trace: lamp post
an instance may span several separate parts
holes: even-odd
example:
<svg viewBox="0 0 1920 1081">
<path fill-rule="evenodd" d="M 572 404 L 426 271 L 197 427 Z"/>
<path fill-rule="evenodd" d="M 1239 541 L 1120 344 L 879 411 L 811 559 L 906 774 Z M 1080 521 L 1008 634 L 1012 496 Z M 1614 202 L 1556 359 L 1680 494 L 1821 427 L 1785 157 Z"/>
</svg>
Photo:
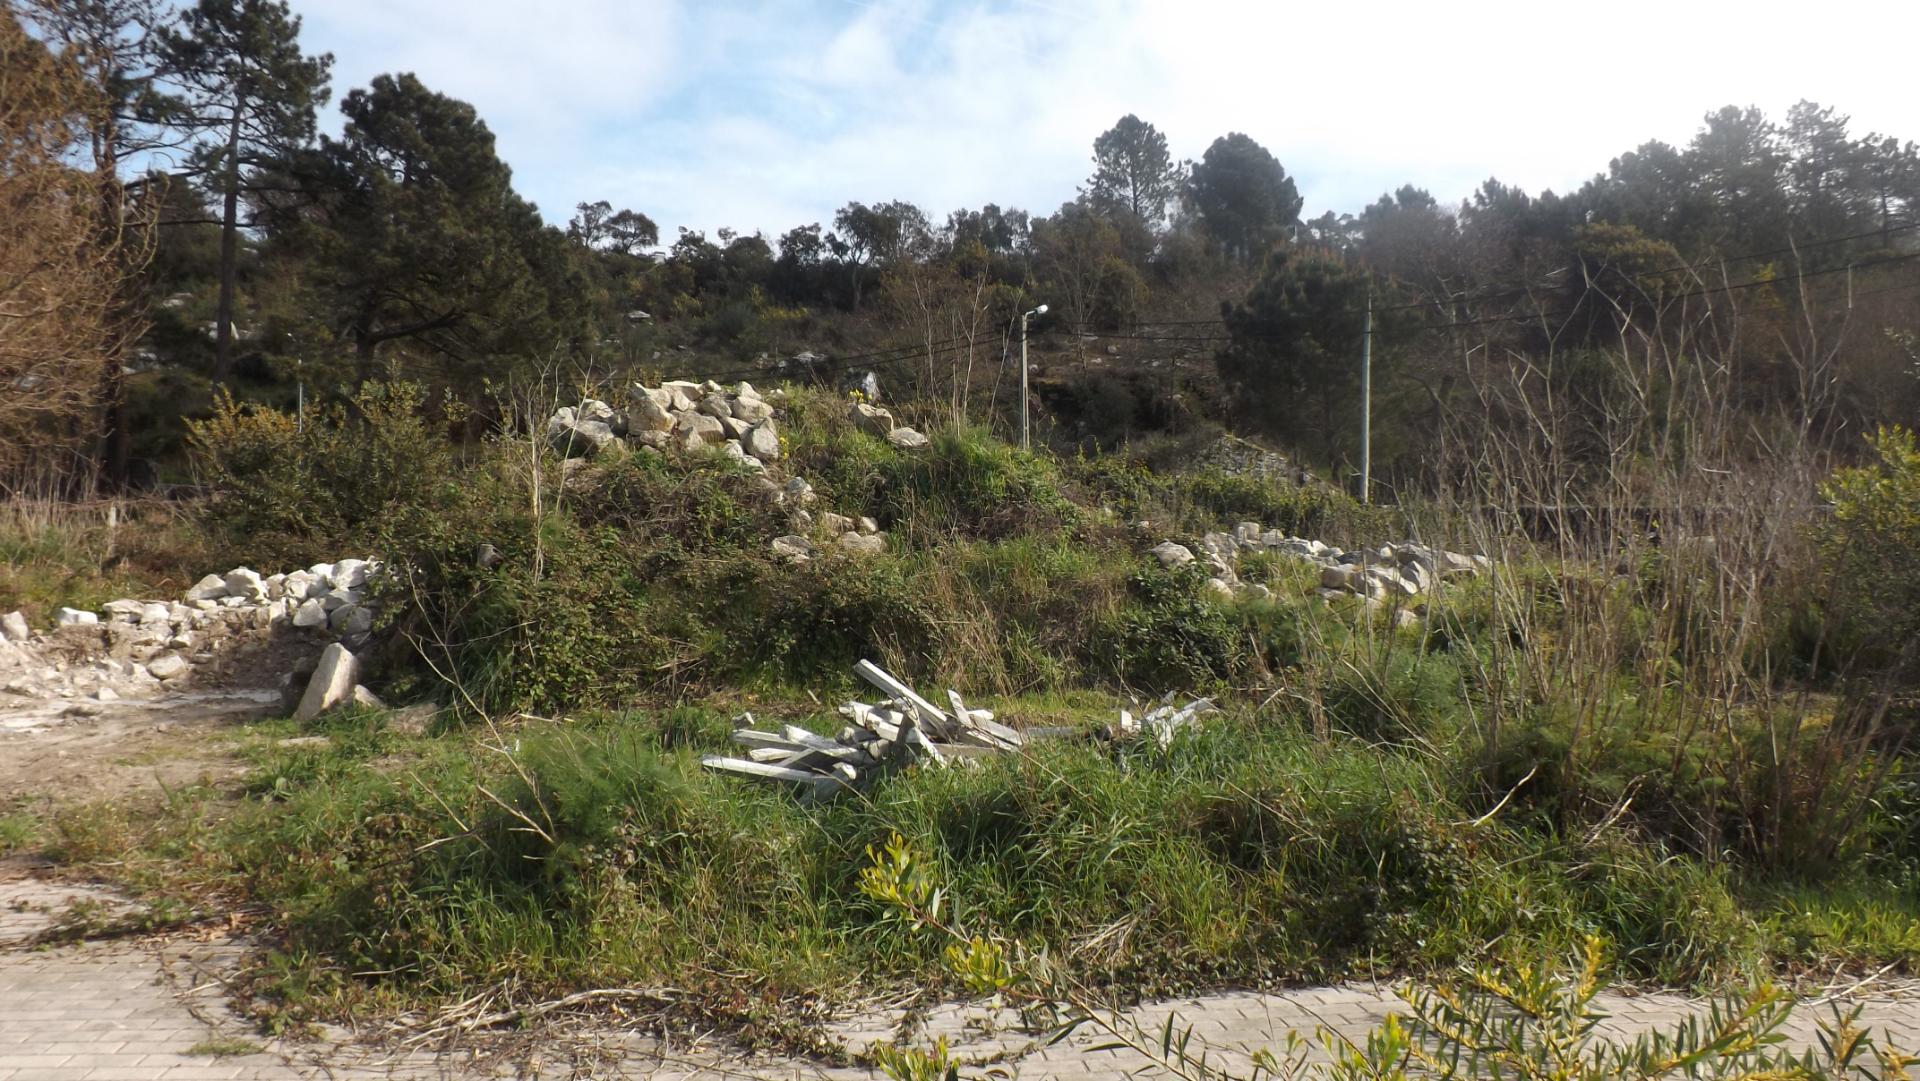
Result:
<svg viewBox="0 0 1920 1081">
<path fill-rule="evenodd" d="M 1045 315 L 1049 307 L 1045 304 L 1040 304 L 1036 308 L 1022 314 L 1020 326 L 1021 352 L 1021 446 L 1023 451 L 1030 451 L 1029 410 L 1028 351 L 1027 347 L 1028 319 L 1034 315 Z"/>
</svg>

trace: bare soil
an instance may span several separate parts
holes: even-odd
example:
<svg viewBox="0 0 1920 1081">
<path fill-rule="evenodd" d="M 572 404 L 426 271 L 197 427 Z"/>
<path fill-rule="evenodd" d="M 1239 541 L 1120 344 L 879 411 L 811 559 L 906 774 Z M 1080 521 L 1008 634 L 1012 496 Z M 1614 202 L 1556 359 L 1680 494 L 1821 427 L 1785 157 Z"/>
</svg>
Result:
<svg viewBox="0 0 1920 1081">
<path fill-rule="evenodd" d="M 0 694 L 0 810 L 43 810 L 71 803 L 125 799 L 156 794 L 163 790 L 201 782 L 219 783 L 236 779 L 245 769 L 229 741 L 213 738 L 246 722 L 275 714 L 279 708 L 278 692 L 230 690 L 170 694 L 148 699 L 109 702 L 63 699 L 8 703 Z"/>
</svg>

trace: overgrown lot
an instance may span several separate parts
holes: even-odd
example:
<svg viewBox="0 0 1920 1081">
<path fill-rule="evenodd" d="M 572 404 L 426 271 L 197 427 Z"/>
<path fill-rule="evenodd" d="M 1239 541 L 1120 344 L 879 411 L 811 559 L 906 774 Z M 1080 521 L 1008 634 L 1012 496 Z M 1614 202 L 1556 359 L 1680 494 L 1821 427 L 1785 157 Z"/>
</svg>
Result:
<svg viewBox="0 0 1920 1081">
<path fill-rule="evenodd" d="M 269 1017 L 458 1001 L 487 986 L 527 999 L 603 985 L 672 985 L 744 1021 L 898 981 L 957 991 L 935 945 L 908 933 L 855 887 L 868 850 L 896 833 L 933 860 L 950 905 L 1087 980 L 1129 992 L 1350 976 L 1569 951 L 1596 935 L 1628 979 L 1706 984 L 1753 969 L 1920 966 L 1920 782 L 1909 761 L 1912 657 L 1885 589 L 1861 591 L 1860 567 L 1910 557 L 1918 466 L 1906 436 L 1884 436 L 1876 464 L 1833 477 L 1834 514 L 1788 519 L 1759 502 L 1704 544 L 1627 525 L 1537 541 L 1458 507 L 1361 508 L 1330 492 L 1146 472 L 1125 455 L 1061 462 L 960 428 L 911 453 L 850 429 L 833 397 L 799 391 L 787 403 L 785 469 L 814 483 L 820 511 L 873 516 L 891 537 L 887 555 L 786 564 L 767 549 L 790 525 L 756 478 L 724 460 L 618 456 L 568 470 L 511 430 L 479 447 L 449 445 L 406 387 L 389 387 L 305 431 L 235 410 L 199 431 L 205 464 L 225 493 L 200 520 L 207 546 L 298 561 L 341 550 L 377 550 L 403 572 L 389 590 L 380 689 L 448 706 L 429 735 L 404 735 L 364 712 L 324 720 L 325 745 L 281 746 L 285 722 L 244 737 L 257 766 L 243 791 L 174 791 L 163 808 L 70 808 L 8 829 L 8 840 L 185 904 L 245 903 L 269 914 L 275 946 L 255 986 Z M 865 655 L 929 686 L 950 685 L 1016 721 L 1075 730 L 975 770 L 915 771 L 825 807 L 701 773 L 697 754 L 721 748 L 738 709 L 831 732 L 850 662 Z M 1496 572 L 1425 599 L 1417 622 L 1314 594 L 1315 573 L 1275 559 L 1242 562 L 1277 600 L 1208 600 L 1201 571 L 1161 569 L 1148 546 L 1245 518 L 1333 541 L 1376 543 L 1408 534 L 1494 555 Z M 1229 708 L 1170 747 L 1115 747 L 1093 734 L 1131 694 L 1215 693 Z M 338 490 L 351 513 L 310 513 L 316 492 Z"/>
</svg>

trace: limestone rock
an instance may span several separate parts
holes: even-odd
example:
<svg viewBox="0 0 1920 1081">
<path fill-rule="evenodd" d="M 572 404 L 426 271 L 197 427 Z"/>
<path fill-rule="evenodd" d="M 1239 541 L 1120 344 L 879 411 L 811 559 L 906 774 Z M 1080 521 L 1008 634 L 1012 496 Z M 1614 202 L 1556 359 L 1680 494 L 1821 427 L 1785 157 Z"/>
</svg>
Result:
<svg viewBox="0 0 1920 1081">
<path fill-rule="evenodd" d="M 898 449 L 916 449 L 923 448 L 929 445 L 930 441 L 928 437 L 914 429 L 905 427 L 892 429 L 887 435 L 888 442 Z"/>
<path fill-rule="evenodd" d="M 23 614 L 17 610 L 0 617 L 0 637 L 15 642 L 26 642 L 31 636 L 31 630 Z"/>
<path fill-rule="evenodd" d="M 572 407 L 562 407 L 549 419 L 546 430 L 547 441 L 555 452 L 564 458 L 590 457 L 612 446 L 616 440 L 612 424 L 612 411 L 601 402 L 585 402 L 578 410 Z M 606 411 L 606 419 L 596 419 L 597 410 L 589 410 L 588 406 L 598 406 Z"/>
<path fill-rule="evenodd" d="M 812 542 L 803 536 L 789 535 L 776 538 L 771 542 L 771 549 L 777 555 L 794 562 L 808 562 L 816 550 Z"/>
<path fill-rule="evenodd" d="M 83 626 L 90 626 L 99 624 L 97 613 L 64 607 L 59 609 L 56 614 L 56 625 L 60 627 Z"/>
<path fill-rule="evenodd" d="M 249 568 L 241 567 L 228 572 L 224 579 L 228 596 L 240 598 L 250 603 L 264 602 L 268 597 L 262 576 Z"/>
<path fill-rule="evenodd" d="M 1151 552 L 1165 568 L 1171 569 L 1192 562 L 1195 558 L 1191 550 L 1184 546 L 1169 540 L 1154 547 Z"/>
<path fill-rule="evenodd" d="M 1232 585 L 1224 579 L 1217 577 L 1211 577 L 1205 583 L 1203 589 L 1213 599 L 1230 600 L 1234 597 L 1234 591 Z"/>
<path fill-rule="evenodd" d="M 812 487 L 804 478 L 794 477 L 787 482 L 783 489 L 786 499 L 800 506 L 810 506 L 816 501 L 817 497 Z"/>
<path fill-rule="evenodd" d="M 327 610 L 323 601 L 319 598 L 307 598 L 301 602 L 292 615 L 291 622 L 296 627 L 305 629 L 325 626 L 329 623 Z"/>
<path fill-rule="evenodd" d="M 822 530 L 835 536 L 856 530 L 856 523 L 852 518 L 833 512 L 825 512 L 818 517 Z"/>
<path fill-rule="evenodd" d="M 762 420 L 748 429 L 742 439 L 743 444 L 748 453 L 764 462 L 777 461 L 780 456 L 780 445 L 773 421 L 769 418 Z"/>
<path fill-rule="evenodd" d="M 686 445 L 692 446 L 694 438 L 705 444 L 718 444 L 724 441 L 726 437 L 724 429 L 718 419 L 704 413 L 682 412 L 677 417 L 675 432 L 686 437 Z"/>
<path fill-rule="evenodd" d="M 340 637 L 349 637 L 363 635 L 371 630 L 373 614 L 370 609 L 357 604 L 345 606 L 334 611 L 329 617 L 329 630 Z"/>
<path fill-rule="evenodd" d="M 886 550 L 885 534 L 874 534 L 864 535 L 854 532 L 848 532 L 839 536 L 835 543 L 840 550 L 857 555 L 879 555 Z"/>
<path fill-rule="evenodd" d="M 188 602 L 213 601 L 226 597 L 228 593 L 224 576 L 209 574 L 188 590 L 184 597 Z"/>
<path fill-rule="evenodd" d="M 756 397 L 741 396 L 734 399 L 731 404 L 731 415 L 735 418 L 753 425 L 767 420 L 773 415 L 773 407 Z"/>
<path fill-rule="evenodd" d="M 736 441 L 743 440 L 751 426 L 748 422 L 729 416 L 719 418 L 723 430 L 729 439 Z"/>
<path fill-rule="evenodd" d="M 293 715 L 296 721 L 310 720 L 350 699 L 359 673 L 359 660 L 342 645 L 336 642 L 327 646 L 321 654 L 312 677 Z"/>
<path fill-rule="evenodd" d="M 102 609 L 110 618 L 127 622 L 139 622 L 143 606 L 143 602 L 127 599 L 119 599 L 105 603 Z"/>
<path fill-rule="evenodd" d="M 383 710 L 387 708 L 385 702 L 363 685 L 355 684 L 349 698 L 349 703 L 355 707 L 374 710 Z"/>
<path fill-rule="evenodd" d="M 861 402 L 850 404 L 848 416 L 857 429 L 876 436 L 884 438 L 895 429 L 895 425 L 892 415 L 888 410 Z"/>
<path fill-rule="evenodd" d="M 169 606 L 158 602 L 149 602 L 142 605 L 138 621 L 143 625 L 158 625 L 163 627 L 172 621 L 172 614 Z"/>
<path fill-rule="evenodd" d="M 671 401 L 671 396 L 663 393 L 664 401 L 654 396 L 655 392 L 649 391 L 634 403 L 628 414 L 630 431 L 636 435 L 648 432 L 669 432 L 673 426 L 673 417 L 667 406 Z"/>
<path fill-rule="evenodd" d="M 163 653 L 146 662 L 145 667 L 147 673 L 157 680 L 165 681 L 175 679 L 185 674 L 189 668 L 188 662 L 177 653 Z"/>
</svg>

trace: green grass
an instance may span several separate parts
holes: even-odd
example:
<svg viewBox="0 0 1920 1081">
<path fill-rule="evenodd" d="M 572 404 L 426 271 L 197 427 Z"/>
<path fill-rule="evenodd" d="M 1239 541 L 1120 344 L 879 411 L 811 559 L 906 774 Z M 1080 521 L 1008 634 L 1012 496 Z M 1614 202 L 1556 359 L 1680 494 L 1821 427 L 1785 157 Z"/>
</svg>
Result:
<svg viewBox="0 0 1920 1081">
<path fill-rule="evenodd" d="M 184 1053 L 190 1056 L 202 1056 L 216 1058 L 237 1057 L 261 1053 L 265 1050 L 263 1046 L 250 1040 L 227 1037 L 215 1037 L 198 1042 L 187 1049 Z"/>
</svg>

